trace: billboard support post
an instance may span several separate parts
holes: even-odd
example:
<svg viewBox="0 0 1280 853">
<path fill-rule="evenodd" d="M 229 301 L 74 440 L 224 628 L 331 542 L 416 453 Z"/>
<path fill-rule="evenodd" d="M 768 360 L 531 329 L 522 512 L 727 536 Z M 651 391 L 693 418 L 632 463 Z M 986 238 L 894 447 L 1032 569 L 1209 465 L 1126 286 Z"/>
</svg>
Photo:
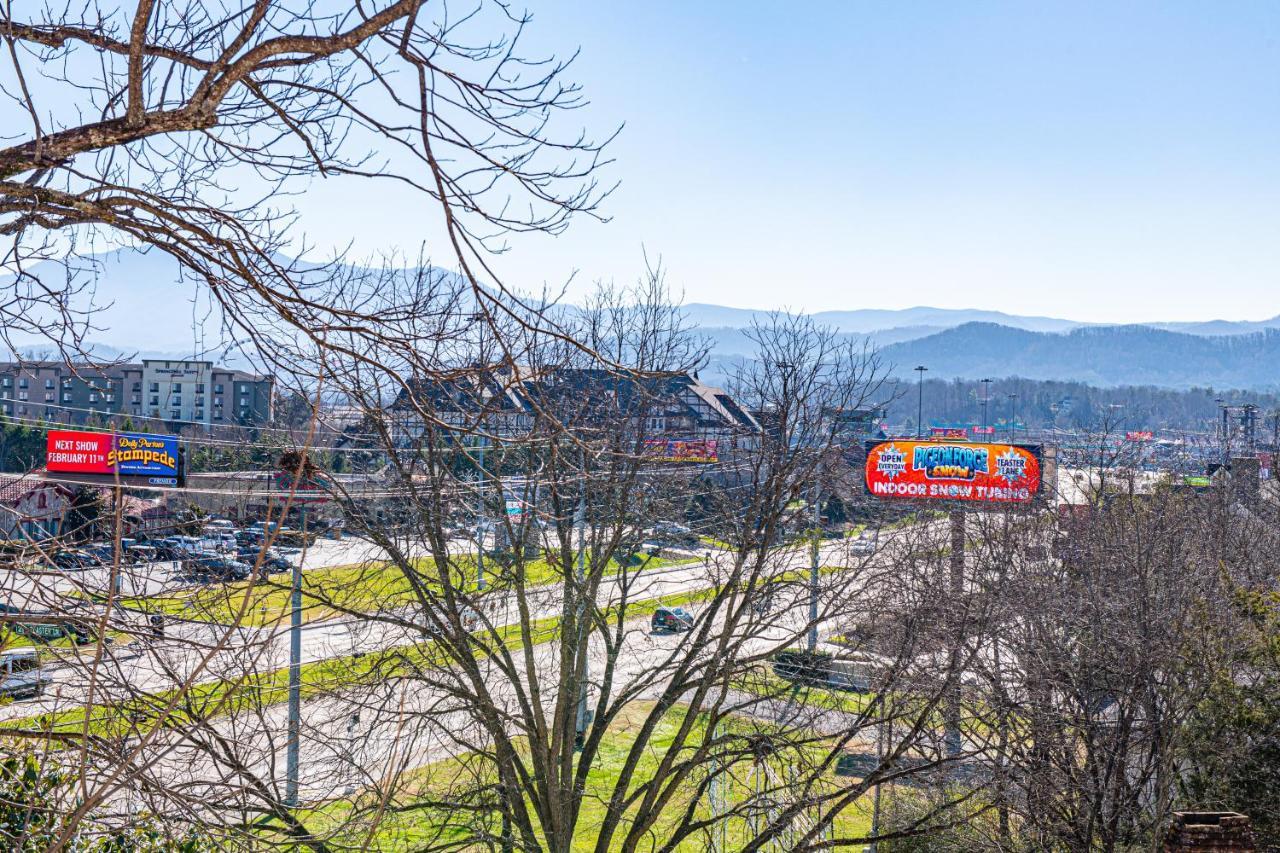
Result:
<svg viewBox="0 0 1280 853">
<path fill-rule="evenodd" d="M 962 621 L 957 617 L 953 640 L 953 684 L 949 687 L 945 702 L 944 720 L 945 728 L 944 738 L 947 757 L 957 757 L 961 751 L 962 741 L 960 728 L 961 708 L 961 692 L 959 659 L 962 648 Z M 957 607 L 964 594 L 964 581 L 966 534 L 966 514 L 963 508 L 955 508 L 950 511 L 950 535 L 951 541 L 949 594 L 952 613 L 958 613 Z"/>
</svg>

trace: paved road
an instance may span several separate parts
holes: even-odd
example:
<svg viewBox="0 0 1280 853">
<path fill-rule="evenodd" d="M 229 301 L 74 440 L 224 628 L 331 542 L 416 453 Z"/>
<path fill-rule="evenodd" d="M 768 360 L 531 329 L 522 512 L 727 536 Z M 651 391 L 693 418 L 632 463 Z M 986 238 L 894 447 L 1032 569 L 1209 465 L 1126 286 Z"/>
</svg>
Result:
<svg viewBox="0 0 1280 853">
<path fill-rule="evenodd" d="M 340 794 L 349 786 L 364 788 L 389 769 L 416 767 L 455 754 L 477 739 L 469 716 L 446 691 L 424 689 L 422 684 L 387 680 L 374 693 L 323 696 L 303 702 L 303 797 L 315 800 Z M 97 703 L 125 697 L 139 689 L 162 690 L 193 675 L 197 666 L 203 666 L 195 681 L 278 669 L 287 665 L 287 635 L 278 629 L 228 628 L 189 624 L 176 629 L 184 642 L 165 642 L 133 650 L 112 650 L 103 664 L 94 688 Z M 214 725 L 236 762 L 277 783 L 283 778 L 284 705 L 279 704 L 255 712 L 219 719 Z M 193 748 L 178 732 L 163 732 L 136 757 L 138 763 L 166 780 L 183 782 L 191 797 L 214 796 L 233 783 L 226 764 L 213 761 L 205 750 Z M 304 662 L 422 642 L 422 634 L 398 626 L 361 620 L 316 622 L 302 631 Z M 643 571 L 628 591 L 631 600 L 678 594 L 712 586 L 720 565 L 712 562 Z M 654 636 L 638 621 L 626 635 L 615 683 L 655 670 L 688 635 Z M 41 700 L 11 704 L 0 711 L 7 718 L 84 704 L 87 696 L 86 667 L 58 666 L 55 690 Z M 795 637 L 807 618 L 807 601 L 785 601 L 775 626 L 748 641 L 751 649 L 770 650 Z M 546 589 L 529 596 L 533 619 L 559 615 L 560 603 L 556 589 Z M 516 690 L 491 662 L 485 662 L 487 688 L 503 702 L 516 702 Z M 353 542 L 308 558 L 307 565 L 353 562 L 362 545 Z M 865 559 L 848 556 L 845 541 L 825 543 L 821 562 L 830 565 L 854 565 Z M 496 625 L 515 622 L 506 612 L 515 606 L 509 595 L 493 594 L 485 612 Z M 773 562 L 778 572 L 808 565 L 807 548 L 779 552 Z M 553 644 L 532 649 L 535 670 L 553 674 L 558 662 Z M 606 660 L 600 638 L 592 639 L 593 668 L 598 673 Z M 602 606 L 616 600 L 620 592 L 615 578 L 601 596 Z M 895 544 L 889 540 L 872 563 L 891 563 Z M 207 656 L 201 652 L 223 640 L 227 648 Z M 549 704 L 556 697 L 543 693 L 542 700 Z"/>
</svg>

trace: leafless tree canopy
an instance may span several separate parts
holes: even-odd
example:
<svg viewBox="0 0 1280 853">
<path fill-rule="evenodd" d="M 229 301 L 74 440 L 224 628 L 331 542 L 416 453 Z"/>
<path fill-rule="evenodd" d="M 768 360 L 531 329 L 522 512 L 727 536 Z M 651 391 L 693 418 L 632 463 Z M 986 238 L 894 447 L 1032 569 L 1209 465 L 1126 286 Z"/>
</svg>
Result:
<svg viewBox="0 0 1280 853">
<path fill-rule="evenodd" d="M 377 283 L 332 282 L 332 266 L 294 261 L 309 249 L 293 229 L 291 198 L 315 180 L 361 178 L 404 185 L 421 194 L 424 218 L 440 223 L 450 245 L 436 248 L 462 271 L 484 317 L 501 311 L 501 285 L 486 267 L 486 253 L 501 249 L 504 235 L 522 231 L 560 232 L 575 214 L 593 215 L 606 191 L 595 178 L 604 150 L 567 115 L 584 102 L 581 91 L 566 77 L 570 59 L 525 54 L 521 38 L 530 17 L 503 3 L 461 5 L 410 0 L 351 4 L 303 2 L 206 3 L 147 1 L 133 7 L 98 4 L 34 5 L 8 2 L 0 10 L 0 35 L 5 41 L 5 129 L 0 146 L 0 234 L 7 240 L 2 269 L 17 276 L 6 287 L 5 330 L 42 329 L 75 346 L 90 328 L 83 297 L 90 278 L 76 273 L 76 250 L 123 245 L 158 250 L 176 258 L 184 272 L 207 285 L 233 335 L 278 352 L 280 334 L 322 347 L 328 333 L 358 331 L 378 336 L 425 308 L 411 289 L 398 288 L 395 300 L 379 299 Z M 74 268 L 59 283 L 31 268 L 40 259 L 64 260 Z"/>
</svg>

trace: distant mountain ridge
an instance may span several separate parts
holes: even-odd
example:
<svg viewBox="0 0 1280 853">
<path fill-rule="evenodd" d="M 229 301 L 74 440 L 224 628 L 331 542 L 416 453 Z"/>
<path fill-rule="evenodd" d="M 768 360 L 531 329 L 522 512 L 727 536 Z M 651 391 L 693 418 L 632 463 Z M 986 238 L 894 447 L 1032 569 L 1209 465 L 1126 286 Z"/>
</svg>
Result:
<svg viewBox="0 0 1280 853">
<path fill-rule="evenodd" d="M 934 378 L 969 378 L 1018 376 L 1046 380 L 1073 380 L 1101 386 L 1148 385 L 1175 388 L 1204 387 L 1254 389 L 1280 389 L 1280 329 L 1268 328 L 1257 332 L 1215 336 L 1199 335 L 1139 325 L 1083 327 L 1064 333 L 1034 332 L 986 323 L 970 323 L 920 338 L 883 347 L 880 355 L 905 377 L 916 364 L 927 366 Z"/>
<path fill-rule="evenodd" d="M 812 316 L 820 323 L 879 347 L 885 363 L 899 373 L 925 363 L 932 377 L 1001 377 L 1015 375 L 1036 379 L 1077 380 L 1101 385 L 1146 384 L 1175 388 L 1204 386 L 1269 389 L 1280 387 L 1280 316 L 1254 321 L 1153 322 L 1139 325 L 1103 325 L 1043 316 L 1026 316 L 979 309 L 953 309 L 918 306 L 899 310 L 867 309 L 816 312 Z M 240 362 L 208 294 L 190 280 L 182 280 L 176 262 L 160 253 L 116 249 L 76 263 L 91 288 L 96 309 L 90 339 L 103 355 L 195 356 Z M 772 312 L 694 302 L 681 307 L 690 327 L 709 338 L 712 359 L 705 374 L 713 381 L 721 381 L 735 363 L 751 358 L 755 349 L 746 330 Z M 61 265 L 49 262 L 37 266 L 50 278 L 66 280 Z M 0 288 L 11 280 L 0 274 Z M 27 340 L 16 341 L 26 351 Z"/>
</svg>

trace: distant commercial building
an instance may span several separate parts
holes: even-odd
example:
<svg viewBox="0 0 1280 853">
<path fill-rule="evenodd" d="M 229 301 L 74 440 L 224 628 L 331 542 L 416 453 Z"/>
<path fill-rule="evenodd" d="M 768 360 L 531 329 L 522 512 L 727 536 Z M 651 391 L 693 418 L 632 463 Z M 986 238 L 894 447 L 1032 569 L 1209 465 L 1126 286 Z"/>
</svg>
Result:
<svg viewBox="0 0 1280 853">
<path fill-rule="evenodd" d="M 191 426 L 208 430 L 225 425 L 261 426 L 272 420 L 274 403 L 274 378 L 215 366 L 211 361 L 146 359 L 141 362 L 100 367 L 52 362 L 0 362 L 0 413 L 22 420 L 39 419 L 49 423 L 82 424 L 93 417 L 122 416 L 163 421 L 172 430 Z"/>
</svg>

